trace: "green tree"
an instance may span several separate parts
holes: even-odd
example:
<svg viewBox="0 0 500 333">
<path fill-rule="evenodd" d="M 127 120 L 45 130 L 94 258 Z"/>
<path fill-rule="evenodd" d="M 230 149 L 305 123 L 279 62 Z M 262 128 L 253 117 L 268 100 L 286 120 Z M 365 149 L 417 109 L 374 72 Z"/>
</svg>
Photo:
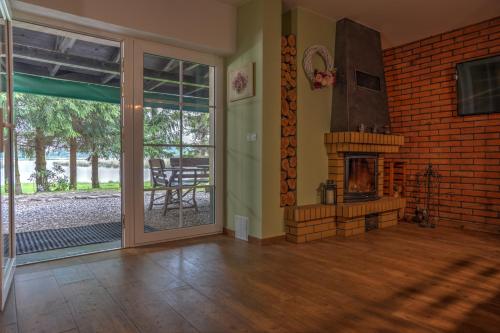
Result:
<svg viewBox="0 0 500 333">
<path fill-rule="evenodd" d="M 181 112 L 177 110 L 155 107 L 146 107 L 143 112 L 144 144 L 144 156 L 147 158 L 165 158 L 172 157 L 181 153 L 173 147 L 167 148 L 156 145 L 179 145 L 181 142 Z M 204 145 L 209 144 L 210 126 L 210 113 L 184 111 L 182 114 L 183 130 L 183 144 L 189 144 Z M 198 149 L 184 149 L 184 156 L 197 156 Z"/>
<path fill-rule="evenodd" d="M 56 149 L 69 148 L 70 152 L 70 187 L 76 189 L 77 170 L 76 159 L 77 154 L 79 133 L 75 129 L 75 124 L 80 118 L 85 117 L 89 110 L 86 106 L 86 102 L 72 99 L 21 93 L 16 93 L 14 98 L 16 117 L 16 137 L 20 141 L 17 145 L 20 151 L 29 157 L 35 155 L 35 181 L 37 191 L 49 191 L 48 174 L 46 159 L 46 155 L 48 148 Z"/>
<path fill-rule="evenodd" d="M 181 119 L 180 112 L 181 111 L 157 107 L 146 107 L 143 112 L 144 150 L 144 157 L 150 158 L 161 158 L 172 157 L 179 153 L 175 153 L 173 149 L 167 149 L 164 147 L 154 145 L 163 145 L 167 144 L 178 145 L 181 143 L 180 132 L 180 121 Z"/>
<path fill-rule="evenodd" d="M 207 112 L 201 112 L 185 111 L 183 114 L 183 144 L 200 145 L 208 145 L 210 142 L 210 114 Z M 204 147 L 189 147 L 183 149 L 183 156 L 188 157 L 206 157 L 209 153 L 209 149 Z"/>
<path fill-rule="evenodd" d="M 16 115 L 16 131 L 17 145 L 19 150 L 28 157 L 35 156 L 35 182 L 37 191 L 48 191 L 49 187 L 47 175 L 47 170 L 46 155 L 47 147 L 53 143 L 57 134 L 60 130 L 59 118 L 54 110 L 55 108 L 54 98 L 50 97 L 37 95 L 20 93 L 16 93 L 14 99 L 14 107 Z"/>
<path fill-rule="evenodd" d="M 70 189 L 77 189 L 77 155 L 80 142 L 81 133 L 78 130 L 81 122 L 91 113 L 92 109 L 91 102 L 65 98 L 59 98 L 55 101 L 57 108 L 57 115 L 62 118 L 60 122 L 64 124 L 57 133 L 58 139 L 61 141 L 62 145 L 67 147 L 69 151 L 69 160 L 70 180 L 69 185 Z"/>
<path fill-rule="evenodd" d="M 81 136 L 82 144 L 81 149 L 89 154 L 92 170 L 91 174 L 92 180 L 92 188 L 99 188 L 99 184 L 98 167 L 100 158 L 119 158 L 121 149 L 120 122 L 120 109 L 119 105 L 99 102 L 87 102 L 89 107 L 85 118 L 81 118 L 76 126 L 77 130 Z"/>
<path fill-rule="evenodd" d="M 184 136 L 188 140 L 190 144 L 207 145 L 209 144 L 210 132 L 210 114 L 202 112 L 184 112 L 183 119 L 183 128 Z"/>
</svg>

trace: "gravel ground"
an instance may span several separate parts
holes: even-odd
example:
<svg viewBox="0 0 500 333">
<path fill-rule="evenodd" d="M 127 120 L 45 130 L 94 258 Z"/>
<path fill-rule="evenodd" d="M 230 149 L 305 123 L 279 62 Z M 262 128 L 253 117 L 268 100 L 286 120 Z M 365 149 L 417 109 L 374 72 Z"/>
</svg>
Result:
<svg viewBox="0 0 500 333">
<path fill-rule="evenodd" d="M 154 206 L 152 210 L 148 211 L 150 197 L 148 192 L 145 196 L 145 215 L 146 225 L 147 225 L 157 230 L 162 230 L 183 227 L 198 226 L 196 225 L 210 224 L 212 220 L 211 215 L 210 194 L 203 192 L 197 192 L 196 196 L 198 207 L 198 212 L 193 208 L 182 208 L 183 221 L 182 225 L 179 225 L 179 215 L 180 211 L 178 207 L 169 208 L 165 217 L 163 214 L 163 205 Z"/>
<path fill-rule="evenodd" d="M 83 192 L 47 193 L 16 196 L 16 232 L 21 232 L 72 227 L 82 226 L 101 223 L 120 222 L 121 215 L 120 211 L 121 203 L 120 193 L 116 191 L 101 191 Z M 179 209 L 169 209 L 167 215 L 163 216 L 163 206 L 155 206 L 151 211 L 147 210 L 149 203 L 149 193 L 145 194 L 145 214 L 146 224 L 156 229 L 162 230 L 179 227 Z M 197 191 L 198 213 L 192 208 L 183 208 L 183 227 L 210 223 L 211 217 L 210 197 L 208 193 Z M 3 210 L 7 208 L 4 204 Z"/>
</svg>

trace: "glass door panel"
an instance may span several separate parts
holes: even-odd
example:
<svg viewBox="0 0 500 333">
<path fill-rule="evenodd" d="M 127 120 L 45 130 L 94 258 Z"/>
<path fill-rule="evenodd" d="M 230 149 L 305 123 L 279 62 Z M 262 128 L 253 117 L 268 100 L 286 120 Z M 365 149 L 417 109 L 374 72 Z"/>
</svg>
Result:
<svg viewBox="0 0 500 333">
<path fill-rule="evenodd" d="M 135 71 L 135 75 L 140 77 L 140 82 L 136 77 L 136 84 L 141 90 L 136 89 L 134 98 L 136 109 L 136 135 L 142 139 L 141 145 L 136 145 L 136 153 L 142 157 L 137 167 L 142 173 L 140 180 L 142 193 L 136 217 L 136 243 L 188 237 L 196 235 L 215 232 L 221 229 L 215 218 L 215 201 L 216 185 L 214 173 L 216 148 L 215 143 L 215 66 L 188 59 L 169 48 L 150 43 L 136 43 L 135 57 L 142 60 L 134 64 L 142 67 Z"/>
</svg>

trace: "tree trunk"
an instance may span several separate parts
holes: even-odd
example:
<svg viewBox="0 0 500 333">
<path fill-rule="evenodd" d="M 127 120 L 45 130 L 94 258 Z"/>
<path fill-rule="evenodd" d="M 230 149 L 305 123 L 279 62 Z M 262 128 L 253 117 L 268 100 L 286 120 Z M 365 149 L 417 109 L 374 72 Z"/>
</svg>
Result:
<svg viewBox="0 0 500 333">
<path fill-rule="evenodd" d="M 47 176 L 45 152 L 46 147 L 45 146 L 45 138 L 41 129 L 36 129 L 35 140 L 35 168 L 36 176 L 35 180 L 36 184 L 36 192 L 44 192 L 49 190 L 49 186 Z"/>
<path fill-rule="evenodd" d="M 15 183 L 15 195 L 19 195 L 22 194 L 22 186 L 20 178 L 19 163 L 18 155 L 17 140 L 17 136 L 15 132 L 15 130 L 13 134 L 14 140 L 14 158 L 15 180 L 14 185 Z"/>
<path fill-rule="evenodd" d="M 76 190 L 77 188 L 77 142 L 76 138 L 71 138 L 69 141 L 70 154 L 69 158 L 70 180 L 70 189 Z"/>
<path fill-rule="evenodd" d="M 92 176 L 91 174 L 92 182 L 92 188 L 98 188 L 100 187 L 99 183 L 98 170 L 98 166 L 99 158 L 97 153 L 95 152 L 93 152 L 91 156 L 91 166 L 92 172 L 91 170 Z"/>
</svg>

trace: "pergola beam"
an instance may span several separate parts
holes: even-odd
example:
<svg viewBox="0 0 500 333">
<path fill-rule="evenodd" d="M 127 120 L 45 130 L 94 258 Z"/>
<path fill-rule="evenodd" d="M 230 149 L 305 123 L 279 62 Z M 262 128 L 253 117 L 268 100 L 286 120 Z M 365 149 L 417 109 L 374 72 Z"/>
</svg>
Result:
<svg viewBox="0 0 500 333">
<path fill-rule="evenodd" d="M 174 68 L 179 62 L 178 60 L 174 59 L 170 59 L 167 64 L 166 64 L 162 70 L 162 71 L 167 72 L 168 72 Z M 163 85 L 166 82 L 160 82 L 156 84 L 150 89 L 152 91 Z"/>
<path fill-rule="evenodd" d="M 57 43 L 56 48 L 57 51 L 64 54 L 65 53 L 73 47 L 76 42 L 76 39 L 68 37 L 59 37 L 58 35 L 57 39 Z M 62 65 L 56 63 L 50 71 L 50 76 L 54 77 L 57 73 Z"/>
<path fill-rule="evenodd" d="M 121 71 L 120 64 L 114 62 L 97 60 L 75 55 L 62 54 L 58 52 L 19 44 L 14 44 L 14 60 L 19 59 L 24 59 L 34 61 L 41 63 L 46 63 L 84 70 L 95 72 L 102 74 L 108 74 L 119 75 Z M 166 73 L 160 70 L 155 70 L 144 68 L 144 79 L 167 83 L 172 83 L 179 84 L 179 79 L 178 75 Z M 191 82 L 187 81 L 183 83 L 187 85 L 199 87 L 208 87 L 208 86 Z"/>
<path fill-rule="evenodd" d="M 167 72 L 173 69 L 179 62 L 178 60 L 174 59 L 170 59 L 166 66 L 165 66 L 163 70 Z"/>
<path fill-rule="evenodd" d="M 184 70 L 185 72 L 189 72 L 198 67 L 200 64 L 195 63 L 195 64 L 190 65 L 190 66 L 185 68 Z"/>
<path fill-rule="evenodd" d="M 106 84 L 113 79 L 116 75 L 117 74 L 107 74 L 102 80 L 101 82 L 102 84 Z M 121 50 L 118 48 L 116 53 L 112 61 L 115 63 L 118 63 L 121 57 Z"/>
<path fill-rule="evenodd" d="M 186 93 L 186 94 L 190 96 L 194 96 L 194 94 L 198 92 L 208 88 L 209 87 L 199 87 L 197 88 L 196 88 L 193 90 Z"/>
<path fill-rule="evenodd" d="M 118 64 L 88 58 L 76 55 L 70 55 L 64 54 L 54 51 L 18 44 L 14 44 L 13 50 L 14 58 L 24 59 L 28 60 L 56 65 L 65 66 L 86 70 L 96 71 L 96 72 L 113 74 L 118 73 L 120 69 Z"/>
</svg>

